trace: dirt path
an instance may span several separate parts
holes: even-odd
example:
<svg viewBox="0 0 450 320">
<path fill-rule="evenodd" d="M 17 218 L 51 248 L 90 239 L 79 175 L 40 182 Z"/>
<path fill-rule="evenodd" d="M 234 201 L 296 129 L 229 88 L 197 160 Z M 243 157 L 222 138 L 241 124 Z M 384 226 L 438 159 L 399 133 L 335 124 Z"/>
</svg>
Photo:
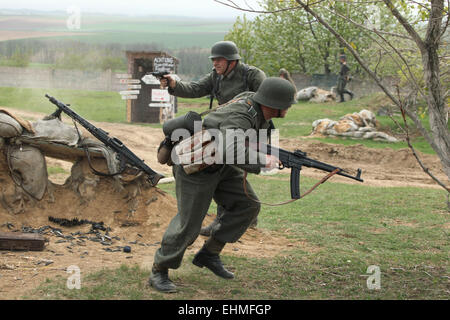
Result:
<svg viewBox="0 0 450 320">
<path fill-rule="evenodd" d="M 78 266 L 83 274 L 91 273 L 102 268 L 113 268 L 125 264 L 137 264 L 145 268 L 150 268 L 153 261 L 153 256 L 163 233 L 171 219 L 176 213 L 176 200 L 156 187 L 142 191 L 138 198 L 139 202 L 138 209 L 130 215 L 126 201 L 112 187 L 107 181 L 102 180 L 98 187 L 95 198 L 87 203 L 81 203 L 76 194 L 60 185 L 55 185 L 54 196 L 56 200 L 52 202 L 48 195 L 21 214 L 13 215 L 0 206 L 0 231 L 19 230 L 23 227 L 39 228 L 48 225 L 61 229 L 62 235 L 47 230 L 48 243 L 44 252 L 16 252 L 0 251 L 0 299 L 17 299 L 30 290 L 35 288 L 47 278 L 53 278 L 58 275 L 68 279 L 66 269 L 72 265 Z M 310 139 L 280 139 L 281 147 L 291 150 L 298 148 L 307 152 L 310 157 L 350 170 L 362 168 L 365 185 L 393 187 L 391 186 L 408 186 L 438 188 L 434 183 L 418 166 L 409 150 L 370 149 L 360 145 L 348 146 L 324 144 Z M 93 123 L 118 138 L 155 170 L 170 176 L 171 169 L 158 163 L 156 159 L 156 150 L 163 137 L 161 129 L 125 124 Z M 259 229 L 249 229 L 238 243 L 226 245 L 225 254 L 258 257 L 271 257 L 284 251 L 293 246 L 302 246 L 305 251 L 312 252 L 319 250 L 306 242 L 293 242 L 282 235 Z M 101 221 L 112 230 L 107 234 L 103 231 L 89 234 L 90 225 L 67 228 L 58 226 L 48 221 L 50 215 L 55 217 L 71 219 L 75 217 L 95 221 Z M 423 155 L 424 161 L 437 176 L 446 181 L 438 157 L 430 155 Z M 43 114 L 4 108 L 17 115 L 29 119 L 42 119 Z M 72 163 L 47 158 L 47 166 L 60 167 L 69 173 Z M 200 236 L 187 251 L 187 255 L 195 252 L 203 244 L 204 238 Z M 0 162 L 0 181 L 8 181 L 9 177 L 5 164 Z M 324 172 L 305 168 L 303 175 L 320 178 Z M 60 174 L 50 177 L 54 183 L 62 184 L 68 174 Z M 335 176 L 331 180 L 349 183 L 358 183 L 351 180 Z M 129 254 L 122 251 L 123 246 L 130 246 L 132 250 Z M 214 217 L 208 215 L 203 224 L 209 223 Z"/>
</svg>

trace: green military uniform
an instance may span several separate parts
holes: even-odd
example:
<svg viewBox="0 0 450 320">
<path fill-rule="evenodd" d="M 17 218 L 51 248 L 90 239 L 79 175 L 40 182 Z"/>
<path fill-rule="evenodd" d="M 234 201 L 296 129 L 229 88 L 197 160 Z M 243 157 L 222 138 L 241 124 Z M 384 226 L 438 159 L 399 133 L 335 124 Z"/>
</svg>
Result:
<svg viewBox="0 0 450 320">
<path fill-rule="evenodd" d="M 227 242 L 234 242 L 239 239 L 259 213 L 261 207 L 251 186 L 247 185 L 247 196 L 243 186 L 244 178 L 242 170 L 258 173 L 268 160 L 271 167 L 274 163 L 274 158 L 261 154 L 257 155 L 255 163 L 248 161 L 251 155 L 244 144 L 239 144 L 234 141 L 245 141 L 247 134 L 254 133 L 250 129 L 256 130 L 269 128 L 269 123 L 265 117 L 273 118 L 273 110 L 278 110 L 278 117 L 284 117 L 288 108 L 294 103 L 295 89 L 290 82 L 279 77 L 264 79 L 256 93 L 244 92 L 231 102 L 207 115 L 203 121 L 203 125 L 215 138 L 216 147 L 223 146 L 222 153 L 224 164 L 217 163 L 188 176 L 180 165 L 174 165 L 173 172 L 176 182 L 176 191 L 178 207 L 178 213 L 171 221 L 163 237 L 160 248 L 156 251 L 149 284 L 159 291 L 168 293 L 177 291 L 175 284 L 169 279 L 168 270 L 176 268 L 180 266 L 186 248 L 195 241 L 200 231 L 201 225 L 213 198 L 223 210 L 218 223 L 213 226 L 211 236 L 193 258 L 192 263 L 199 267 L 206 267 L 218 276 L 228 280 L 234 278 L 234 274 L 226 269 L 220 259 L 219 254 Z M 246 156 L 242 165 L 240 159 L 235 157 L 232 163 L 228 161 L 230 154 Z M 234 136 L 227 135 L 229 129 L 233 129 Z M 239 146 L 246 150 L 238 150 Z M 222 134 L 222 141 L 218 132 Z"/>
<path fill-rule="evenodd" d="M 173 172 L 176 182 L 176 193 L 178 209 L 178 213 L 171 221 L 162 239 L 161 246 L 155 254 L 154 263 L 163 268 L 179 268 L 186 248 L 195 241 L 200 231 L 202 223 L 213 198 L 223 211 L 219 219 L 219 223 L 213 227 L 211 236 L 222 243 L 235 242 L 241 237 L 260 210 L 260 204 L 248 198 L 245 194 L 243 187 L 243 169 L 250 172 L 259 173 L 261 168 L 265 166 L 265 158 L 261 157 L 259 164 L 213 165 L 199 172 L 190 175 L 186 174 L 180 165 L 174 165 Z M 204 128 L 208 129 L 212 128 L 219 129 L 225 138 L 225 129 L 241 129 L 245 131 L 249 129 L 267 129 L 270 125 L 265 119 L 258 103 L 252 100 L 253 93 L 244 93 L 235 98 L 240 100 L 229 104 L 207 115 L 203 121 Z M 234 152 L 233 144 L 224 141 L 224 160 L 227 152 Z M 256 195 L 247 181 L 247 192 L 251 198 L 257 199 Z"/>
<path fill-rule="evenodd" d="M 266 77 L 265 73 L 261 70 L 253 66 L 249 66 L 238 61 L 237 63 L 230 73 L 225 76 L 219 75 L 214 71 L 202 77 L 199 81 L 189 82 L 177 81 L 175 87 L 168 89 L 169 93 L 175 96 L 187 98 L 196 98 L 211 95 L 217 99 L 219 105 L 223 104 L 231 100 L 239 94 L 245 91 L 249 91 L 256 92 L 262 82 Z M 219 204 L 218 206 L 217 213 L 219 218 L 222 213 L 223 209 Z M 209 229 L 212 225 L 205 228 Z M 256 219 L 253 223 L 256 224 Z"/>
<path fill-rule="evenodd" d="M 203 77 L 198 81 L 191 82 L 177 81 L 175 88 L 168 88 L 169 93 L 175 96 L 187 98 L 195 98 L 207 96 L 213 93 L 219 104 L 223 104 L 229 101 L 239 94 L 245 91 L 249 91 L 256 92 L 262 82 L 266 77 L 263 71 L 255 67 L 244 64 L 238 61 L 238 62 L 231 72 L 225 76 L 217 75 L 215 71 L 213 71 Z"/>
</svg>

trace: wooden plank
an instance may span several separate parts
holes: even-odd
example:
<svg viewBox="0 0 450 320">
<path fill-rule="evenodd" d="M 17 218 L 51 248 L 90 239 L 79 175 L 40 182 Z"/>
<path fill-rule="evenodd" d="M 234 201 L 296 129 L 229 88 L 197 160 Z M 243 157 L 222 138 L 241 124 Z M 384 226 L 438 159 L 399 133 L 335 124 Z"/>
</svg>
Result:
<svg viewBox="0 0 450 320">
<path fill-rule="evenodd" d="M 41 141 L 21 136 L 20 141 L 35 147 L 41 150 L 44 154 L 46 156 L 66 161 L 74 161 L 81 157 L 86 157 L 84 149 L 80 147 L 73 147 L 62 144 L 45 141 Z M 96 151 L 89 151 L 90 156 L 93 158 L 104 158 L 103 153 Z"/>
<path fill-rule="evenodd" d="M 20 250 L 39 251 L 43 251 L 45 244 L 46 239 L 42 235 L 35 233 L 30 233 L 8 232 L 0 232 L 0 250 Z"/>
</svg>

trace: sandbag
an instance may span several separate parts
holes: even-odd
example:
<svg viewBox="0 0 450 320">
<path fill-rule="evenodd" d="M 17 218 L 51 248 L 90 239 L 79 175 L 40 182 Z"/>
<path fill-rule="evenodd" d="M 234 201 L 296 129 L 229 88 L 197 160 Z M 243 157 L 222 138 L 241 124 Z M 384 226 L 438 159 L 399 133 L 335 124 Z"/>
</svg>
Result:
<svg viewBox="0 0 450 320">
<path fill-rule="evenodd" d="M 11 171 L 11 175 L 15 183 L 23 189 L 28 194 L 38 200 L 42 199 L 46 191 L 48 180 L 48 176 L 45 158 L 39 149 L 26 145 L 21 145 L 17 146 L 9 146 L 7 152 L 8 165 L 9 165 Z"/>
<path fill-rule="evenodd" d="M 0 112 L 0 137 L 6 138 L 10 138 L 19 136 L 22 134 L 23 130 L 22 126 L 12 117 L 2 112 Z"/>
<path fill-rule="evenodd" d="M 335 100 L 335 96 L 331 91 L 327 91 L 319 88 L 315 90 L 309 102 L 314 102 L 319 103 L 330 102 Z"/>
<path fill-rule="evenodd" d="M 315 92 L 318 88 L 319 87 L 307 87 L 297 92 L 296 99 L 299 101 L 304 101 L 308 100 L 312 98 Z"/>
<path fill-rule="evenodd" d="M 79 140 L 78 134 L 75 128 L 64 123 L 58 119 L 53 119 L 49 120 L 39 120 L 33 124 L 34 134 L 23 134 L 29 138 L 41 141 L 47 141 L 59 143 L 64 144 L 70 146 L 76 146 Z"/>
</svg>

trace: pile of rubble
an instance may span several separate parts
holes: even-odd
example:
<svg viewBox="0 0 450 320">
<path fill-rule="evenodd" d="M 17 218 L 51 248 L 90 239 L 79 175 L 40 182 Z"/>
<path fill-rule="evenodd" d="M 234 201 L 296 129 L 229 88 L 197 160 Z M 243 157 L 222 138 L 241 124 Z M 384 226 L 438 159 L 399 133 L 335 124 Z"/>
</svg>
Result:
<svg viewBox="0 0 450 320">
<path fill-rule="evenodd" d="M 377 131 L 377 121 L 374 113 L 368 110 L 363 110 L 358 113 L 348 114 L 342 117 L 337 121 L 327 119 L 321 119 L 314 121 L 312 125 L 313 129 L 312 135 L 339 136 L 357 139 L 368 139 L 392 142 L 398 142 L 398 139 L 383 132 Z"/>
</svg>

